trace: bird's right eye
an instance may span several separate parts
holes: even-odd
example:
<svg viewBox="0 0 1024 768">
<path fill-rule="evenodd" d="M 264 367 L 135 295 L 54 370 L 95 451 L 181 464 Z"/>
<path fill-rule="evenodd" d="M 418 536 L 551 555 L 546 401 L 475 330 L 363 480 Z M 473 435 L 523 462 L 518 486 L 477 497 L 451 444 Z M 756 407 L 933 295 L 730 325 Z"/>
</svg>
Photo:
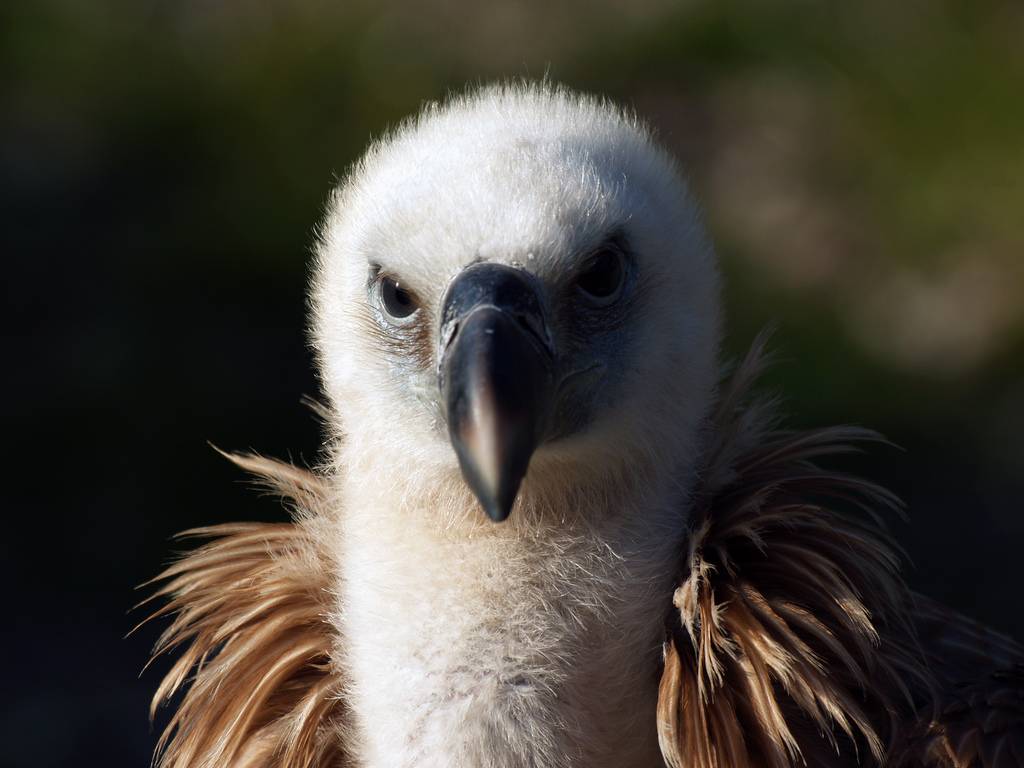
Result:
<svg viewBox="0 0 1024 768">
<path fill-rule="evenodd" d="M 590 259 L 577 281 L 578 288 L 590 303 L 599 306 L 606 306 L 615 301 L 621 293 L 626 277 L 626 268 L 622 254 L 616 247 L 605 247 Z"/>
<path fill-rule="evenodd" d="M 379 282 L 380 302 L 385 312 L 392 318 L 399 320 L 406 319 L 415 313 L 418 308 L 418 304 L 413 294 L 402 286 L 398 281 L 390 277 L 382 277 Z"/>
</svg>

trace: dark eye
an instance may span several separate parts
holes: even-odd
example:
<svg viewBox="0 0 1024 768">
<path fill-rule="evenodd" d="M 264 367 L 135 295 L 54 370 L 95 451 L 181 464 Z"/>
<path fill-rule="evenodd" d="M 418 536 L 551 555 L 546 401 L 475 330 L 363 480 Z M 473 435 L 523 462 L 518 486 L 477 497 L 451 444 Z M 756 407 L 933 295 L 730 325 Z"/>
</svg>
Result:
<svg viewBox="0 0 1024 768">
<path fill-rule="evenodd" d="M 403 319 L 409 317 L 418 309 L 418 305 L 413 295 L 407 290 L 401 287 L 398 281 L 389 277 L 383 277 L 380 281 L 380 297 L 382 305 L 387 314 L 396 319 Z"/>
<path fill-rule="evenodd" d="M 617 298 L 623 286 L 625 279 L 625 267 L 623 257 L 617 250 L 606 248 L 594 255 L 586 264 L 577 281 L 578 287 L 591 302 L 602 305 L 609 304 Z"/>
</svg>

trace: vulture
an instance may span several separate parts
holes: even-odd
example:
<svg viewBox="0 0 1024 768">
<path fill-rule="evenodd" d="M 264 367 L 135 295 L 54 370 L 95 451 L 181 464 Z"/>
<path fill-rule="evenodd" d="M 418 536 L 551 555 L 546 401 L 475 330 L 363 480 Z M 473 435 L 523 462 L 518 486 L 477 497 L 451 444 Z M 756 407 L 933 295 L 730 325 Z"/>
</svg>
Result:
<svg viewBox="0 0 1024 768">
<path fill-rule="evenodd" d="M 902 554 L 886 526 L 901 502 L 883 487 L 836 467 L 842 456 L 883 440 L 867 429 L 839 426 L 801 431 L 784 427 L 773 399 L 757 392 L 768 355 L 762 336 L 743 360 L 723 364 L 720 274 L 698 209 L 671 157 L 634 113 L 550 82 L 489 85 L 429 106 L 371 146 L 332 195 L 317 240 L 310 299 L 312 339 L 323 390 L 324 446 L 316 468 L 302 468 L 251 453 L 227 456 L 285 500 L 291 522 L 223 524 L 184 532 L 190 547 L 152 583 L 153 616 L 168 622 L 153 653 L 178 655 L 156 691 L 152 709 L 172 704 L 154 759 L 161 768 L 559 768 L 774 768 L 859 766 L 993 768 L 1024 765 L 1024 648 L 908 588 L 900 575 Z"/>
</svg>

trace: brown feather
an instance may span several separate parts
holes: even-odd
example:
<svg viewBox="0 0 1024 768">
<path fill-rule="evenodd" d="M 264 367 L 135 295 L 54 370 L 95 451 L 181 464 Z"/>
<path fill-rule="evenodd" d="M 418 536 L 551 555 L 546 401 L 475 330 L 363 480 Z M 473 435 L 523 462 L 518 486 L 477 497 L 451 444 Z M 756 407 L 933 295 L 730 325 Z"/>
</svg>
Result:
<svg viewBox="0 0 1024 768">
<path fill-rule="evenodd" d="M 258 766 L 301 768 L 349 765 L 342 740 L 345 718 L 341 678 L 331 658 L 335 635 L 330 622 L 333 563 L 310 530 L 326 506 L 326 483 L 314 473 L 261 457 L 223 454 L 296 504 L 297 522 L 277 524 L 232 524 L 192 530 L 181 535 L 210 540 L 165 570 L 156 580 L 163 583 L 152 597 L 168 599 L 149 619 L 172 613 L 175 617 L 156 643 L 154 658 L 183 645 L 185 649 L 154 695 L 151 713 L 184 688 L 181 700 L 156 748 L 160 768 L 246 768 Z"/>
<path fill-rule="evenodd" d="M 1024 765 L 1024 648 L 1014 641 L 926 598 L 918 597 L 915 615 L 926 655 L 940 682 L 941 694 L 935 712 L 922 712 L 917 725 L 908 730 L 899 748 L 894 751 L 892 765 L 901 768 L 1000 768 Z"/>
<path fill-rule="evenodd" d="M 814 754 L 832 752 L 827 764 L 838 764 L 840 752 L 879 763 L 896 734 L 892 722 L 912 713 L 913 697 L 924 698 L 934 686 L 909 621 L 910 597 L 898 573 L 899 556 L 876 511 L 897 510 L 899 502 L 887 491 L 864 480 L 819 468 L 812 460 L 854 450 L 857 443 L 882 439 L 869 431 L 847 427 L 792 433 L 777 428 L 771 402 L 747 404 L 745 395 L 764 365 L 762 338 L 723 390 L 693 520 L 688 553 L 670 617 L 658 711 L 659 737 L 667 762 L 674 768 L 725 768 L 744 764 L 785 768 L 804 763 Z"/>
</svg>

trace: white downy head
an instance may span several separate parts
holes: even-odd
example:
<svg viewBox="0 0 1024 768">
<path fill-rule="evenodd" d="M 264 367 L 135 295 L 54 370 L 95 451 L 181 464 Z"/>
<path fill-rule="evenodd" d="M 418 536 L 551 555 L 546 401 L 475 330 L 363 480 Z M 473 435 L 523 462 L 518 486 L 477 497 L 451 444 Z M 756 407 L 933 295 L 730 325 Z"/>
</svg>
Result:
<svg viewBox="0 0 1024 768">
<path fill-rule="evenodd" d="M 375 461 L 395 476 L 380 479 L 410 493 L 446 487 L 457 496 L 468 484 L 492 518 L 504 518 L 518 490 L 523 510 L 566 490 L 606 496 L 630 477 L 647 469 L 684 478 L 690 473 L 717 376 L 720 315 L 717 266 L 694 203 L 672 160 L 637 118 L 607 102 L 545 83 L 494 85 L 428 108 L 371 147 L 335 193 L 322 232 L 314 280 L 314 339 L 336 430 L 365 461 Z M 484 520 L 478 505 L 465 512 Z"/>
</svg>

